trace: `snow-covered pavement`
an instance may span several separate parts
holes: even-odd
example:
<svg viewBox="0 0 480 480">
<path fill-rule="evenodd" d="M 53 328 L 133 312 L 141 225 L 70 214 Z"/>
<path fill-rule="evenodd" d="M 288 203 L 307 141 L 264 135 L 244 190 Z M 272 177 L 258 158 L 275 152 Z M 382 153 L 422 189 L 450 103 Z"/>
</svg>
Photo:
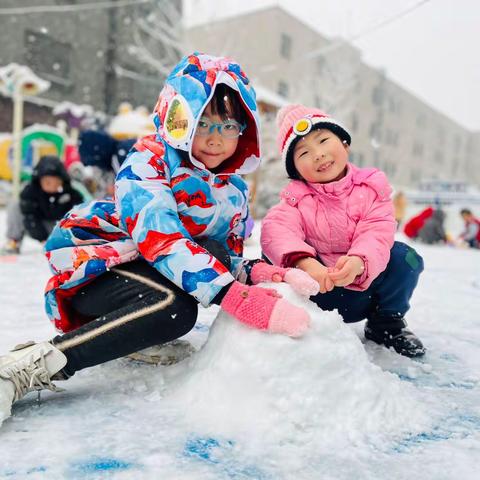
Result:
<svg viewBox="0 0 480 480">
<path fill-rule="evenodd" d="M 73 378 L 61 385 L 66 392 L 43 394 L 40 405 L 32 394 L 14 406 L 13 416 L 0 427 L 0 479 L 225 479 L 301 479 L 310 480 L 373 479 L 472 480 L 478 478 L 477 463 L 480 453 L 480 251 L 416 245 L 427 265 L 413 299 L 408 323 L 426 345 L 429 353 L 420 362 L 404 358 L 363 340 L 363 324 L 345 325 L 335 312 L 322 312 L 282 286 L 283 295 L 309 309 L 314 322 L 309 333 L 300 341 L 250 330 L 221 313 L 207 334 L 219 308 L 202 310 L 197 329 L 190 336 L 198 352 L 185 361 L 171 367 L 156 367 L 122 359 L 77 373 Z M 43 289 L 50 272 L 38 244 L 27 239 L 21 256 L 0 261 L 0 353 L 29 340 L 49 339 L 55 334 L 43 311 Z M 259 253 L 257 225 L 246 249 L 252 259 Z M 5 220 L 4 212 L 0 210 L 0 232 L 2 236 Z"/>
</svg>

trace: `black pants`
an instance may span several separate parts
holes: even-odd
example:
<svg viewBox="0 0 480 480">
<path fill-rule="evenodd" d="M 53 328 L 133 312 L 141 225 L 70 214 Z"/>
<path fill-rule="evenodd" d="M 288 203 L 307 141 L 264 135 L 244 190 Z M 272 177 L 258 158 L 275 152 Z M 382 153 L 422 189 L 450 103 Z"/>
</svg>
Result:
<svg viewBox="0 0 480 480">
<path fill-rule="evenodd" d="M 151 346 L 168 342 L 187 334 L 195 326 L 198 310 L 198 303 L 196 299 L 182 290 L 167 279 L 142 258 L 113 268 L 79 290 L 72 301 L 73 309 L 83 316 L 91 317 L 95 319 L 72 332 L 54 338 L 52 343 L 66 355 L 68 361 L 63 373 L 69 376 L 84 368 L 100 364 L 129 354 Z M 229 269 L 230 259 L 225 249 L 217 242 L 211 241 L 199 242 Z"/>
</svg>

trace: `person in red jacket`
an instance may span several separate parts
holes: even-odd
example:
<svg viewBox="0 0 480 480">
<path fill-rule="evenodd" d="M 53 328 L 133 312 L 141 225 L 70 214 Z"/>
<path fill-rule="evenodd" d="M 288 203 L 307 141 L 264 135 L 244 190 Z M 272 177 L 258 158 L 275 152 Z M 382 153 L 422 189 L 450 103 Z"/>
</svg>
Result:
<svg viewBox="0 0 480 480">
<path fill-rule="evenodd" d="M 460 235 L 460 239 L 464 241 L 472 248 L 480 248 L 480 219 L 475 217 L 470 209 L 464 208 L 459 212 L 465 222 L 464 231 Z"/>
<path fill-rule="evenodd" d="M 434 211 L 433 207 L 429 206 L 418 214 L 413 217 L 405 224 L 404 228 L 404 232 L 407 237 L 414 239 L 418 236 L 419 232 L 424 225 L 426 221 L 431 217 Z"/>
</svg>

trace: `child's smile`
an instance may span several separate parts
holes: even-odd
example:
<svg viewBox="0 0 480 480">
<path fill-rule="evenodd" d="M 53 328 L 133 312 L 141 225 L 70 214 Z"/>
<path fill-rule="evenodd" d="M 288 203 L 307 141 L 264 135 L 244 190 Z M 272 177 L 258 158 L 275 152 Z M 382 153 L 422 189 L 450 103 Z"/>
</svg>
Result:
<svg viewBox="0 0 480 480">
<path fill-rule="evenodd" d="M 328 170 L 329 168 L 333 166 L 335 162 L 334 161 L 330 161 L 322 164 L 317 168 L 317 172 L 324 172 Z"/>
</svg>

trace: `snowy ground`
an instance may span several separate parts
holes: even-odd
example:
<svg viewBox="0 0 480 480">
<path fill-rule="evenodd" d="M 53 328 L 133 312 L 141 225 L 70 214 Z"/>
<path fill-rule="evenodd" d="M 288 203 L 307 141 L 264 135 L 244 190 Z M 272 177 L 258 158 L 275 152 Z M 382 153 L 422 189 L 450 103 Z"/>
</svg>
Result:
<svg viewBox="0 0 480 480">
<path fill-rule="evenodd" d="M 408 319 L 411 327 L 425 343 L 429 352 L 422 361 L 411 361 L 370 343 L 364 343 L 361 324 L 345 325 L 336 313 L 323 312 L 310 306 L 284 287 L 283 295 L 309 309 L 313 318 L 312 330 L 300 341 L 250 330 L 220 314 L 204 344 L 217 309 L 204 310 L 191 340 L 199 351 L 189 359 L 170 367 L 155 367 L 122 359 L 78 373 L 62 386 L 68 389 L 60 394 L 44 393 L 40 405 L 33 394 L 14 406 L 13 416 L 0 427 L 0 479 L 225 479 L 323 479 L 412 479 L 433 480 L 476 479 L 480 445 L 480 251 L 438 247 L 417 246 L 427 265 L 414 296 Z M 2 310 L 0 352 L 27 340 L 44 340 L 55 334 L 43 312 L 43 289 L 50 272 L 37 244 L 27 239 L 23 254 L 16 260 L 3 257 L 0 266 L 0 303 Z M 250 257 L 258 255 L 258 228 L 246 249 Z M 0 211 L 0 236 L 5 224 L 4 211 Z"/>
</svg>

